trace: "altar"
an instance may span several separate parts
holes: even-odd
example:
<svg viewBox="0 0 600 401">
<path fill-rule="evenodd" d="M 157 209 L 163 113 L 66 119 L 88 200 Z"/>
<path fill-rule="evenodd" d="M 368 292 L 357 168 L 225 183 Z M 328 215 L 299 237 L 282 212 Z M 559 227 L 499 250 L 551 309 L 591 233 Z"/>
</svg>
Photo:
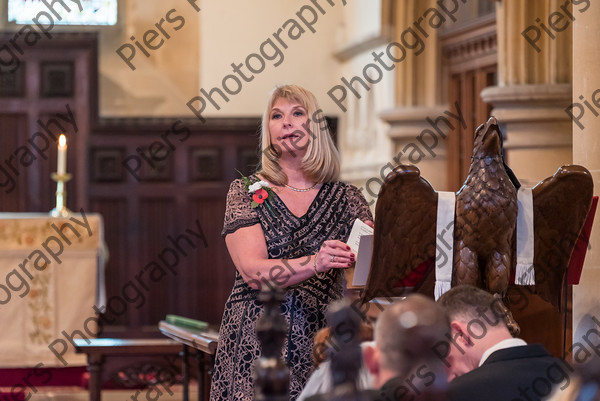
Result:
<svg viewBox="0 0 600 401">
<path fill-rule="evenodd" d="M 0 368 L 17 367 L 33 367 L 41 363 L 45 366 L 64 366 L 51 351 L 48 346 L 56 339 L 67 340 L 64 333 L 71 335 L 77 330 L 87 337 L 96 337 L 98 330 L 95 319 L 83 329 L 83 322 L 96 315 L 93 306 L 105 304 L 104 268 L 106 253 L 104 242 L 102 217 L 97 214 L 88 214 L 83 211 L 65 217 L 54 218 L 46 214 L 34 213 L 0 213 L 0 319 L 3 323 L 3 329 L 0 333 Z M 76 355 L 72 346 L 63 357 L 70 366 L 86 364 L 85 355 Z M 78 332 L 76 337 L 81 338 Z"/>
</svg>

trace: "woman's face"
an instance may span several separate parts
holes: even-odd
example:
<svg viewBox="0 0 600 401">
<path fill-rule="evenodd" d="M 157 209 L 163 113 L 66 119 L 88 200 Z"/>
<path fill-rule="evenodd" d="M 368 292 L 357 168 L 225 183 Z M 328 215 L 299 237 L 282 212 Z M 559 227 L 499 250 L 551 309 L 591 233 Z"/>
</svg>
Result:
<svg viewBox="0 0 600 401">
<path fill-rule="evenodd" d="M 270 111 L 269 118 L 269 127 L 271 144 L 283 154 L 288 154 L 292 156 L 303 156 L 309 143 L 309 120 L 307 110 L 299 103 L 282 98 L 278 98 L 274 103 Z"/>
</svg>

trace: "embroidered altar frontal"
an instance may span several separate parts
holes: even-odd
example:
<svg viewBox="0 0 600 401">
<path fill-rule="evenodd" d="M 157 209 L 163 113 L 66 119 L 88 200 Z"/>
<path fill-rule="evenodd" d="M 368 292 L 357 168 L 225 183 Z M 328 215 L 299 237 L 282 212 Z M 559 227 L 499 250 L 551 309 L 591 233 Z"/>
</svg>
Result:
<svg viewBox="0 0 600 401">
<path fill-rule="evenodd" d="M 52 351 L 50 345 L 58 339 L 68 341 L 78 329 L 87 337 L 96 337 L 98 321 L 93 306 L 104 304 L 104 244 L 102 219 L 99 215 L 75 213 L 67 218 L 53 218 L 43 214 L 22 214 L 0 213 L 0 319 L 6 329 L 0 333 L 0 367 L 32 367 L 43 362 L 44 366 L 66 366 Z M 69 366 L 85 364 L 85 356 L 75 354 L 69 343 L 69 348 L 62 357 Z M 76 338 L 81 338 L 78 332 Z"/>
</svg>

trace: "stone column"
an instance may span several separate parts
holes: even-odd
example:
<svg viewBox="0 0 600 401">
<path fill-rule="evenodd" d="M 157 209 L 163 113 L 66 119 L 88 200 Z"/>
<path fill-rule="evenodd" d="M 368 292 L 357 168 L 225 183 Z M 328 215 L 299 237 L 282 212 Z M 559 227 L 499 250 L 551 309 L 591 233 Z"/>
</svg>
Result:
<svg viewBox="0 0 600 401">
<path fill-rule="evenodd" d="M 381 118 L 390 124 L 388 134 L 394 145 L 395 153 L 390 160 L 393 166 L 400 164 L 415 164 L 419 169 L 422 177 L 426 178 L 436 190 L 446 190 L 447 181 L 446 168 L 446 149 L 445 140 L 428 120 L 434 121 L 445 116 L 443 107 L 411 107 L 409 108 L 397 108 L 380 114 Z M 448 131 L 448 124 L 440 120 L 438 125 L 444 134 Z M 388 165 L 379 175 L 383 177 L 392 170 Z M 428 144 L 427 149 L 422 143 Z M 457 122 L 448 120 L 452 124 Z M 435 141 L 433 134 L 437 137 Z"/>
<path fill-rule="evenodd" d="M 508 163 L 523 184 L 529 186 L 554 173 L 559 166 L 572 163 L 571 121 L 563 109 L 571 103 L 571 57 L 572 17 L 578 19 L 578 12 L 556 0 L 498 0 L 497 5 L 498 65 L 498 86 L 487 88 L 481 94 L 483 100 L 494 107 L 492 112 L 503 126 L 507 137 L 505 144 Z"/>
<path fill-rule="evenodd" d="M 397 67 L 395 73 L 395 108 L 380 113 L 379 117 L 390 125 L 388 135 L 393 145 L 393 155 L 390 161 L 394 166 L 400 164 L 415 164 L 419 167 L 422 176 L 429 180 L 436 189 L 445 191 L 447 180 L 445 172 L 446 162 L 446 145 L 444 139 L 439 139 L 433 151 L 409 157 L 410 150 L 418 143 L 417 137 L 425 130 L 432 129 L 426 118 L 435 119 L 442 115 L 445 108 L 440 102 L 442 93 L 441 74 L 441 61 L 440 57 L 438 31 L 431 29 L 426 23 L 422 23 L 427 29 L 428 38 L 421 34 L 415 29 L 415 22 L 421 18 L 426 10 L 432 7 L 438 7 L 435 0 L 398 0 L 395 4 L 394 26 L 395 30 L 393 40 L 399 43 L 409 40 L 407 34 L 402 35 L 408 29 L 412 29 L 420 36 L 424 43 L 423 51 L 418 55 L 412 50 L 407 49 L 407 56 Z M 444 25 L 449 25 L 453 22 L 448 18 Z M 447 130 L 443 123 L 442 129 Z"/>
<path fill-rule="evenodd" d="M 573 41 L 573 101 L 579 103 L 573 109 L 576 116 L 582 115 L 578 122 L 573 122 L 573 162 L 585 166 L 592 174 L 594 182 L 594 195 L 600 194 L 600 115 L 600 76 L 597 71 L 600 64 L 600 55 L 596 46 L 600 38 L 600 4 L 594 1 L 588 10 L 579 14 L 574 24 Z M 597 289 L 600 282 L 600 216 L 597 212 L 580 284 L 573 287 L 573 342 L 583 344 L 592 354 L 600 352 L 600 350 L 591 348 L 589 341 L 597 346 L 600 329 L 600 294 Z M 575 362 L 583 362 L 582 358 L 575 358 Z M 595 112 L 589 109 L 585 100 Z"/>
<path fill-rule="evenodd" d="M 379 111 L 388 109 L 393 105 L 394 72 L 384 70 L 380 82 L 373 83 L 365 79 L 363 73 L 366 66 L 375 62 L 373 54 L 384 53 L 390 40 L 388 19 L 391 19 L 391 0 L 372 0 L 372 2 L 349 2 L 343 9 L 343 22 L 339 28 L 337 49 L 334 55 L 340 63 L 339 75 L 350 81 L 354 77 L 360 77 L 368 88 L 356 81 L 352 85 L 360 96 L 356 96 L 350 93 L 345 102 L 346 112 L 339 114 L 338 127 L 338 146 L 342 157 L 341 178 L 361 189 L 373 209 L 379 189 L 380 171 L 392 158 L 391 142 L 387 136 L 387 124 L 378 118 Z M 383 16 L 376 8 L 382 6 Z"/>
<path fill-rule="evenodd" d="M 417 29 L 413 23 L 421 18 L 426 10 L 437 5 L 434 0 L 402 0 L 396 2 L 394 23 L 395 27 L 394 41 L 398 43 L 412 42 L 411 35 L 403 34 L 409 27 L 424 41 L 424 51 L 420 54 L 416 55 L 413 50 L 406 49 L 407 53 L 406 59 L 396 65 L 396 85 L 395 89 L 396 99 L 396 104 L 403 107 L 422 106 L 434 106 L 438 100 L 440 91 L 438 77 L 438 70 L 440 62 L 438 48 L 438 32 L 433 30 L 424 23 L 429 37 L 425 37 Z M 450 24 L 449 19 L 443 24 Z"/>
</svg>

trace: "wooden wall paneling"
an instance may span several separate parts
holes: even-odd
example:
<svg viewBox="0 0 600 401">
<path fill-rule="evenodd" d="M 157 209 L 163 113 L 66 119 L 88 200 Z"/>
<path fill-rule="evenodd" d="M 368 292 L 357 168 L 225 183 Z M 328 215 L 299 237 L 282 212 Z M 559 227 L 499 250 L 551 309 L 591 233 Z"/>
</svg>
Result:
<svg viewBox="0 0 600 401">
<path fill-rule="evenodd" d="M 170 197 L 163 197 L 159 195 L 154 197 L 139 197 L 139 211 L 138 218 L 140 230 L 137 243 L 129 249 L 139 249 L 140 264 L 134 267 L 134 272 L 129 273 L 137 273 L 149 263 L 154 262 L 158 263 L 165 272 L 160 281 L 153 283 L 147 280 L 149 289 L 144 295 L 146 303 L 136 302 L 135 306 L 130 309 L 130 323 L 135 326 L 152 325 L 156 327 L 169 311 L 170 307 L 176 303 L 179 293 L 177 289 L 180 275 L 171 272 L 166 268 L 165 263 L 174 263 L 175 257 L 169 252 L 165 252 L 166 248 L 172 249 L 171 245 L 167 240 L 168 235 L 175 236 L 184 231 L 180 225 L 175 200 Z M 177 272 L 185 268 L 186 260 L 182 255 L 178 254 L 178 263 L 173 269 Z M 144 275 L 147 279 L 150 271 L 146 271 Z M 164 261 L 160 260 L 160 256 L 164 257 Z"/>
<path fill-rule="evenodd" d="M 251 148 L 237 147 L 237 165 L 241 167 L 240 172 L 247 176 L 253 172 L 258 168 L 260 161 L 260 157 L 257 153 L 256 148 Z"/>
<path fill-rule="evenodd" d="M 16 174 L 7 162 L 14 155 L 18 148 L 24 145 L 21 133 L 27 131 L 27 115 L 22 113 L 2 113 L 0 116 L 0 182 L 0 211 L 14 211 L 21 212 L 26 211 L 25 204 L 19 200 L 27 197 L 29 188 L 27 186 L 28 177 L 34 168 L 35 162 L 28 167 L 24 167 L 19 165 Z"/>
<path fill-rule="evenodd" d="M 203 147 L 199 148 L 194 148 L 190 149 L 189 158 L 189 181 L 222 181 L 223 177 L 223 154 L 222 149 L 214 147 Z"/>
<path fill-rule="evenodd" d="M 130 235 L 127 224 L 128 207 L 126 198 L 122 197 L 116 197 L 112 198 L 107 196 L 105 197 L 91 197 L 90 202 L 90 211 L 101 214 L 104 222 L 104 234 L 105 242 L 109 252 L 109 257 L 105 269 L 105 276 L 114 278 L 106 281 L 106 289 L 107 299 L 113 296 L 120 296 L 122 286 L 119 284 L 127 282 L 129 269 L 124 269 L 123 266 L 131 266 L 130 259 L 131 251 L 127 241 Z M 105 315 L 114 325 L 119 324 L 123 325 L 127 320 L 127 315 L 117 316 L 110 312 Z"/>
<path fill-rule="evenodd" d="M 97 94 L 95 73 L 96 69 L 96 49 L 97 39 L 95 34 L 64 34 L 56 37 L 43 48 L 37 49 L 31 55 L 32 70 L 31 75 L 32 83 L 29 94 L 29 105 L 34 102 L 37 108 L 37 113 L 30 113 L 31 135 L 34 131 L 43 131 L 38 123 L 38 119 L 45 123 L 51 118 L 58 121 L 65 128 L 68 141 L 67 171 L 74 176 L 67 186 L 67 207 L 74 211 L 87 208 L 87 162 L 86 157 L 91 115 L 96 113 L 94 105 Z M 33 198 L 42 200 L 30 205 L 35 210 L 45 212 L 54 207 L 56 185 L 49 177 L 50 172 L 56 171 L 56 143 L 52 143 L 53 158 L 47 166 L 48 170 L 42 170 L 37 184 L 31 186 L 40 190 L 39 196 Z M 73 74 L 65 78 L 66 90 L 63 95 L 70 92 L 71 96 L 59 96 L 61 92 L 57 85 L 61 82 L 53 76 L 52 72 L 56 73 L 58 66 L 71 66 L 71 70 L 62 72 Z M 74 116 L 77 127 L 77 133 L 68 123 L 56 118 L 56 113 L 67 115 L 67 103 Z M 52 89 L 55 96 L 49 96 L 44 92 Z M 53 132 L 58 134 L 58 129 L 54 127 Z M 47 202 L 51 202 L 49 208 Z"/>
<path fill-rule="evenodd" d="M 194 120 L 185 120 L 184 124 L 190 128 L 190 136 L 183 142 L 174 142 L 176 149 L 166 160 L 171 163 L 172 173 L 163 180 L 143 179 L 139 182 L 126 171 L 122 180 L 97 180 L 94 171 L 90 173 L 90 198 L 95 199 L 104 197 L 108 194 L 124 198 L 129 212 L 122 222 L 110 222 L 115 216 L 106 219 L 105 224 L 126 225 L 128 263 L 116 259 L 107 272 L 106 280 L 112 291 L 121 290 L 128 280 L 148 263 L 156 259 L 159 252 L 170 245 L 166 235 L 176 237 L 189 228 L 197 232 L 196 219 L 200 223 L 209 248 L 198 247 L 180 258 L 177 277 L 171 274 L 156 284 L 150 284 L 145 305 L 138 310 L 133 308 L 126 319 L 121 319 L 106 331 L 104 335 L 135 336 L 150 336 L 156 333 L 156 323 L 169 312 L 219 324 L 225 301 L 232 287 L 235 269 L 226 250 L 224 240 L 220 237 L 225 207 L 225 197 L 231 180 L 239 176 L 234 168 L 243 169 L 239 161 L 252 159 L 240 157 L 240 149 L 256 151 L 258 119 L 237 119 L 233 118 L 200 125 Z M 136 148 L 148 147 L 170 128 L 175 120 L 161 119 L 102 119 L 95 128 L 90 140 L 90 160 L 99 155 L 121 154 L 121 161 L 131 155 L 138 155 Z M 198 154 L 209 155 L 210 163 L 216 163 L 211 174 L 197 170 L 194 157 Z"/>
<path fill-rule="evenodd" d="M 235 275 L 235 269 L 226 250 L 225 242 L 221 235 L 225 210 L 223 196 L 212 198 L 191 198 L 189 202 L 190 208 L 197 211 L 197 218 L 201 226 L 207 241 L 207 248 L 195 252 L 190 260 L 190 267 L 197 278 L 195 282 L 187 282 L 183 288 L 185 292 L 190 295 L 189 299 L 194 301 L 190 306 L 184 299 L 179 306 L 183 309 L 187 309 L 191 316 L 197 319 L 217 324 L 221 321 L 224 303 L 232 288 Z"/>
<path fill-rule="evenodd" d="M 9 69 L 0 68 L 0 97 L 7 98 L 18 98 L 25 97 L 25 69 L 24 62 L 22 62 L 16 69 L 12 71 Z"/>
<path fill-rule="evenodd" d="M 89 170 L 90 173 L 89 180 L 93 182 L 123 182 L 125 179 L 125 171 L 121 162 L 124 158 L 125 153 L 125 149 L 120 147 L 108 147 L 106 148 L 94 148 L 90 149 Z"/>
<path fill-rule="evenodd" d="M 53 33 L 53 39 L 45 42 L 43 46 L 30 47 L 21 57 L 21 67 L 25 67 L 23 94 L 0 97 L 0 109 L 6 112 L 26 115 L 26 126 L 21 127 L 18 135 L 20 143 L 24 145 L 39 128 L 38 119 L 44 121 L 46 115 L 58 112 L 66 113 L 65 103 L 72 106 L 72 111 L 76 114 L 80 140 L 69 145 L 69 172 L 77 172 L 68 188 L 67 206 L 74 210 L 87 207 L 87 169 L 85 157 L 90 126 L 90 116 L 97 114 L 97 37 L 95 33 Z M 22 191 L 18 193 L 16 202 L 11 201 L 10 211 L 47 212 L 55 206 L 55 186 L 49 175 L 50 171 L 55 171 L 56 143 L 52 139 L 48 152 L 48 160 L 39 160 L 29 167 Z M 73 65 L 71 90 L 64 93 L 71 95 L 51 98 L 42 96 L 42 89 L 45 83 L 41 66 L 54 63 Z M 0 44 L 5 43 L 12 38 L 13 33 L 0 33 Z M 61 79 L 53 81 L 54 89 L 58 91 Z"/>
</svg>

